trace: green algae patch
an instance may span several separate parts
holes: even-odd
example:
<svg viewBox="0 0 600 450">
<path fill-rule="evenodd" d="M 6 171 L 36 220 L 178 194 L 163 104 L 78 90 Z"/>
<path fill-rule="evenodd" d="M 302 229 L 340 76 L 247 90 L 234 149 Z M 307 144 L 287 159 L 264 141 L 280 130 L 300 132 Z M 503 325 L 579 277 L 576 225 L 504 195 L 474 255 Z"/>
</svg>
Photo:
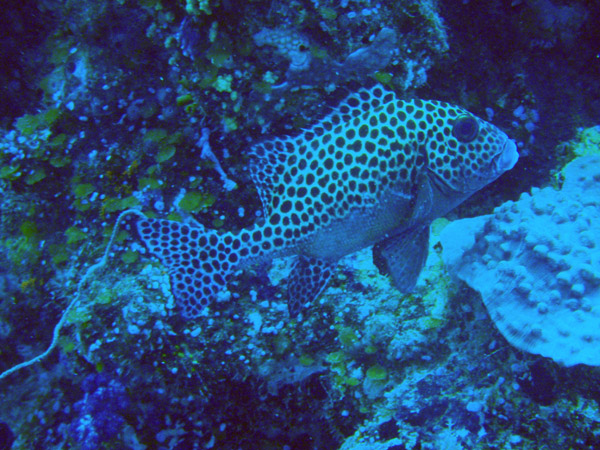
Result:
<svg viewBox="0 0 600 450">
<path fill-rule="evenodd" d="M 129 233 L 125 230 L 120 230 L 116 235 L 114 239 L 115 243 L 120 244 L 124 242 L 125 240 L 129 238 Z M 113 230 L 111 227 L 107 227 L 103 229 L 102 233 L 103 237 L 107 239 L 107 241 L 111 237 Z"/>
<path fill-rule="evenodd" d="M 131 264 L 137 261 L 139 257 L 139 255 L 137 252 L 129 250 L 122 254 L 121 259 L 124 263 L 129 264 Z"/>
<path fill-rule="evenodd" d="M 231 40 L 225 33 L 219 32 L 218 36 L 217 36 L 212 44 L 207 51 L 206 55 L 212 64 L 218 68 L 223 66 L 227 60 L 231 57 L 233 48 Z"/>
<path fill-rule="evenodd" d="M 46 173 L 44 169 L 42 168 L 38 168 L 36 169 L 35 169 L 29 174 L 25 177 L 25 183 L 29 185 L 33 185 L 41 181 L 45 178 L 46 178 Z"/>
<path fill-rule="evenodd" d="M 253 90 L 259 93 L 264 94 L 270 94 L 272 91 L 272 84 L 266 81 L 256 81 L 252 83 L 252 86 Z"/>
<path fill-rule="evenodd" d="M 182 138 L 182 133 L 177 133 L 169 134 L 166 129 L 159 128 L 151 129 L 146 132 L 143 139 L 147 142 L 153 143 L 158 147 L 158 151 L 154 158 L 159 164 L 167 161 L 175 155 L 176 151 L 176 144 L 180 143 Z"/>
<path fill-rule="evenodd" d="M 357 378 L 353 377 L 347 377 L 344 379 L 344 383 L 349 386 L 353 387 L 358 385 L 360 382 Z"/>
<path fill-rule="evenodd" d="M 67 322 L 73 324 L 84 324 L 90 321 L 92 317 L 88 309 L 89 308 L 75 308 L 70 311 L 67 316 Z"/>
<path fill-rule="evenodd" d="M 89 183 L 82 183 L 84 184 L 79 184 L 74 187 L 73 190 L 74 195 L 78 198 L 83 198 L 88 196 L 93 193 L 95 189 L 93 185 Z"/>
<path fill-rule="evenodd" d="M 70 338 L 65 336 L 61 336 L 58 340 L 58 345 L 63 352 L 65 353 L 69 353 L 76 349 L 76 345 L 74 341 Z"/>
<path fill-rule="evenodd" d="M 326 50 L 325 49 L 314 46 L 310 48 L 310 52 L 313 57 L 317 59 L 322 59 L 322 60 L 330 58 Z"/>
<path fill-rule="evenodd" d="M 238 128 L 237 120 L 233 117 L 224 117 L 223 120 L 223 127 L 225 132 L 229 132 L 234 131 Z"/>
<path fill-rule="evenodd" d="M 52 244 L 48 248 L 53 264 L 58 265 L 69 260 L 69 255 L 64 245 Z"/>
<path fill-rule="evenodd" d="M 329 353 L 326 357 L 326 361 L 332 364 L 336 364 L 345 361 L 346 358 L 344 353 L 340 351 L 334 351 L 336 352 Z"/>
<path fill-rule="evenodd" d="M 40 128 L 51 127 L 54 122 L 60 117 L 60 110 L 57 108 L 52 108 L 44 112 L 34 115 L 26 114 L 16 120 L 15 126 L 24 136 L 28 136 L 32 134 Z"/>
<path fill-rule="evenodd" d="M 301 355 L 299 358 L 299 363 L 303 366 L 308 367 L 312 366 L 315 362 L 315 361 L 312 357 L 305 355 Z"/>
<path fill-rule="evenodd" d="M 6 179 L 10 181 L 13 181 L 19 178 L 20 174 L 19 169 L 20 171 L 20 167 L 17 165 L 12 166 L 8 165 L 9 166 L 3 166 L 0 170 L 0 179 Z"/>
<path fill-rule="evenodd" d="M 143 177 L 138 180 L 138 189 L 142 190 L 146 188 L 151 189 L 157 189 L 161 188 L 159 183 L 156 179 L 148 177 Z"/>
<path fill-rule="evenodd" d="M 103 207 L 104 213 L 111 213 L 128 209 L 133 208 L 139 205 L 139 200 L 133 196 L 129 196 L 121 199 L 110 198 L 105 200 Z"/>
<path fill-rule="evenodd" d="M 151 129 L 146 132 L 144 136 L 144 140 L 146 141 L 155 142 L 160 142 L 166 138 L 168 134 L 166 130 L 161 128 L 156 128 L 158 129 Z"/>
<path fill-rule="evenodd" d="M 63 133 L 60 133 L 49 140 L 48 144 L 52 147 L 55 148 L 62 148 L 65 144 L 66 146 L 67 135 Z"/>
<path fill-rule="evenodd" d="M 27 114 L 17 119 L 15 126 L 23 135 L 27 136 L 32 134 L 40 125 L 41 121 L 37 115 L 31 115 Z"/>
<path fill-rule="evenodd" d="M 434 330 L 439 328 L 443 326 L 445 322 L 446 321 L 442 318 L 435 317 L 431 316 L 421 318 L 420 323 L 424 331 L 429 330 Z"/>
<path fill-rule="evenodd" d="M 213 219 L 212 223 L 212 227 L 216 229 L 219 228 L 221 228 L 224 224 L 224 220 L 220 219 L 222 218 L 216 217 L 218 218 Z"/>
<path fill-rule="evenodd" d="M 187 192 L 179 202 L 179 207 L 184 211 L 192 213 L 207 209 L 213 205 L 216 199 L 213 195 L 207 193 L 195 192 Z"/>
<path fill-rule="evenodd" d="M 173 213 L 169 213 L 166 218 L 171 221 L 180 222 L 182 222 L 182 216 L 179 214 L 175 212 L 171 212 Z M 149 213 L 145 214 L 149 217 L 151 217 Z"/>
<path fill-rule="evenodd" d="M 161 147 L 155 158 L 158 163 L 161 163 L 165 162 L 170 159 L 175 155 L 176 151 L 176 147 L 172 145 L 166 145 L 168 146 Z"/>
<path fill-rule="evenodd" d="M 365 353 L 370 355 L 374 354 L 378 352 L 377 348 L 373 345 L 367 345 L 365 348 Z"/>
<path fill-rule="evenodd" d="M 319 10 L 320 15 L 326 20 L 335 20 L 337 17 L 337 13 L 333 8 L 325 7 L 321 7 Z"/>
<path fill-rule="evenodd" d="M 91 207 L 91 204 L 83 199 L 77 198 L 73 203 L 73 207 L 82 212 L 88 211 Z"/>
<path fill-rule="evenodd" d="M 386 379 L 387 377 L 387 370 L 382 366 L 377 364 L 377 365 L 372 366 L 367 370 L 366 375 L 368 379 L 375 381 L 382 381 Z"/>
<path fill-rule="evenodd" d="M 21 232 L 25 237 L 30 238 L 35 237 L 38 233 L 38 229 L 35 223 L 30 221 L 26 221 L 21 224 L 20 228 Z"/>
<path fill-rule="evenodd" d="M 198 82 L 198 87 L 202 88 L 206 88 L 211 86 L 216 80 L 218 75 L 218 67 L 210 65 L 200 68 L 203 75 L 199 83 Z M 186 112 L 190 113 L 189 107 L 196 104 L 193 103 L 186 106 Z"/>
<path fill-rule="evenodd" d="M 374 74 L 374 78 L 380 83 L 384 85 L 389 86 L 391 82 L 393 77 L 392 74 L 385 72 L 377 72 Z"/>
<path fill-rule="evenodd" d="M 190 94 L 185 94 L 178 96 L 176 99 L 176 104 L 181 107 L 189 104 L 193 102 L 193 96 Z"/>
<path fill-rule="evenodd" d="M 97 295 L 95 299 L 95 303 L 98 304 L 103 304 L 101 305 L 110 304 L 113 300 L 113 294 L 111 290 L 104 288 Z"/>
<path fill-rule="evenodd" d="M 73 227 L 69 227 L 65 232 L 66 237 L 67 235 L 67 244 L 71 244 L 80 242 L 88 238 L 88 234 L 84 232 L 78 228 L 74 226 L 71 226 Z"/>
<path fill-rule="evenodd" d="M 355 331 L 348 327 L 341 327 L 338 331 L 338 338 L 341 344 L 346 347 L 349 347 L 353 345 L 358 342 L 359 338 Z"/>
<path fill-rule="evenodd" d="M 20 236 L 16 238 L 9 238 L 2 242 L 3 247 L 7 250 L 6 254 L 11 262 L 16 265 L 35 264 L 40 256 L 40 249 L 38 240 L 34 238 L 29 238 L 24 236 Z"/>
<path fill-rule="evenodd" d="M 57 168 L 61 168 L 66 166 L 71 163 L 71 159 L 67 157 L 60 155 L 59 156 L 55 156 L 50 159 L 49 162 L 53 167 Z"/>
</svg>

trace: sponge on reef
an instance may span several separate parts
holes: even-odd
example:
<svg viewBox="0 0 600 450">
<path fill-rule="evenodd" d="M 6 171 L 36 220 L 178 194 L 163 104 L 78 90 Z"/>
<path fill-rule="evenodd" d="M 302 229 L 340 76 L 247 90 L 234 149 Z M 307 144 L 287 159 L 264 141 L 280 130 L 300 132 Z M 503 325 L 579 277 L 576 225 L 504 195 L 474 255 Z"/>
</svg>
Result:
<svg viewBox="0 0 600 450">
<path fill-rule="evenodd" d="M 493 215 L 455 221 L 444 229 L 441 236 L 444 262 L 454 276 L 461 279 L 480 293 L 491 317 L 499 330 L 510 343 L 521 350 L 549 357 L 566 366 L 578 364 L 600 366 L 600 155 L 579 157 L 566 165 L 562 172 L 564 182 L 560 190 L 550 187 L 532 189 L 531 194 L 523 193 L 517 202 L 510 201 L 496 208 Z"/>
</svg>

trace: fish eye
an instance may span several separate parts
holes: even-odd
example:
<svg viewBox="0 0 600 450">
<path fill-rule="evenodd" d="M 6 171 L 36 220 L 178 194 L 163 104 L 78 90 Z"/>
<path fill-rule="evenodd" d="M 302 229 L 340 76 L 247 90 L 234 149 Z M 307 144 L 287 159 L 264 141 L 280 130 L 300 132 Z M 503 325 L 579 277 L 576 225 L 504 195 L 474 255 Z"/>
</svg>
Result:
<svg viewBox="0 0 600 450">
<path fill-rule="evenodd" d="M 458 140 L 463 143 L 467 143 L 472 141 L 478 136 L 479 126 L 477 120 L 471 116 L 467 115 L 460 115 L 455 121 L 453 125 L 452 131 L 452 135 Z"/>
</svg>

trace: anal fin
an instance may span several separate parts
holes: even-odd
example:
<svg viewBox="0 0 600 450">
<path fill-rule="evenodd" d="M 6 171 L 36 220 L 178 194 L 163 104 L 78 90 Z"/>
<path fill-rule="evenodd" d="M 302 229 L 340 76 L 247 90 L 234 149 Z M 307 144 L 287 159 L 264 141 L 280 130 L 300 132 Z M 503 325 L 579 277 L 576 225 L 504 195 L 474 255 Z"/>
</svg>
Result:
<svg viewBox="0 0 600 450">
<path fill-rule="evenodd" d="M 288 282 L 288 309 L 291 318 L 296 317 L 302 309 L 306 307 L 316 299 L 325 288 L 330 278 L 337 263 L 332 263 L 319 259 L 300 255 L 292 269 Z"/>
<path fill-rule="evenodd" d="M 382 274 L 389 275 L 397 289 L 405 293 L 412 292 L 415 287 L 420 273 L 425 264 L 428 255 L 429 239 L 429 226 L 424 226 L 411 229 L 397 235 L 392 236 L 374 245 L 373 250 L 373 259 L 374 263 Z"/>
</svg>

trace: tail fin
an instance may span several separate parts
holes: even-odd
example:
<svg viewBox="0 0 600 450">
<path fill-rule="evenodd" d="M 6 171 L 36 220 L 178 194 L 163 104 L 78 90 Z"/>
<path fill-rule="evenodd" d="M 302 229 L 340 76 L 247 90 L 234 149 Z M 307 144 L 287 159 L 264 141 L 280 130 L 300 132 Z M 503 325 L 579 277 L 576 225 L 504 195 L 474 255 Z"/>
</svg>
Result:
<svg viewBox="0 0 600 450">
<path fill-rule="evenodd" d="M 141 218 L 136 221 L 136 228 L 142 240 L 150 252 L 157 256 L 166 267 L 170 276 L 173 294 L 186 317 L 190 318 L 197 317 L 202 309 L 222 296 L 228 279 L 239 262 L 239 255 L 236 251 L 235 241 L 229 233 L 220 233 L 216 231 L 167 220 Z"/>
</svg>

